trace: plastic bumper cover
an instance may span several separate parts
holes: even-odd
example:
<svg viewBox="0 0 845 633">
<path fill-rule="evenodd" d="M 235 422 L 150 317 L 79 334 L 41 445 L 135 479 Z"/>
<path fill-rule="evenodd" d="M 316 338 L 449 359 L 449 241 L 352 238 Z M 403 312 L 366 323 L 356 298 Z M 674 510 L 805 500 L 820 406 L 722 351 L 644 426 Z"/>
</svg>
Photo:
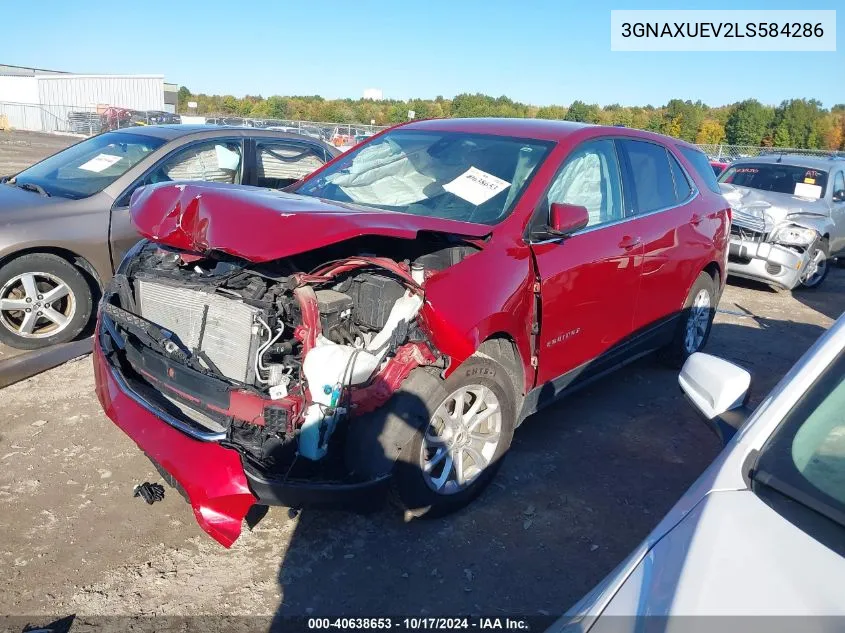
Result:
<svg viewBox="0 0 845 633">
<path fill-rule="evenodd" d="M 745 240 L 732 236 L 730 244 L 728 267 L 728 274 L 762 281 L 788 289 L 792 289 L 800 284 L 800 275 L 807 264 L 808 252 L 799 253 L 789 248 L 775 244 Z"/>
<path fill-rule="evenodd" d="M 390 479 L 389 475 L 361 482 L 294 480 L 281 480 L 270 478 L 250 467 L 245 468 L 240 454 L 235 450 L 221 446 L 218 442 L 195 439 L 165 420 L 166 416 L 132 390 L 114 366 L 106 358 L 100 345 L 99 334 L 95 336 L 94 363 L 97 395 L 108 417 L 127 434 L 150 459 L 157 468 L 164 471 L 173 478 L 189 501 L 200 527 L 225 547 L 230 547 L 240 535 L 243 521 L 252 505 L 281 505 L 298 508 L 312 507 L 369 511 L 384 505 Z"/>
<path fill-rule="evenodd" d="M 249 510 L 257 501 L 248 485 L 239 454 L 216 443 L 197 440 L 178 430 L 153 413 L 140 397 L 129 389 L 117 370 L 111 366 L 95 337 L 94 354 L 94 365 L 97 395 L 107 416 L 119 427 L 153 460 L 174 477 L 183 489 L 189 500 L 200 527 L 225 547 L 230 547 L 240 535 L 243 520 Z"/>
</svg>

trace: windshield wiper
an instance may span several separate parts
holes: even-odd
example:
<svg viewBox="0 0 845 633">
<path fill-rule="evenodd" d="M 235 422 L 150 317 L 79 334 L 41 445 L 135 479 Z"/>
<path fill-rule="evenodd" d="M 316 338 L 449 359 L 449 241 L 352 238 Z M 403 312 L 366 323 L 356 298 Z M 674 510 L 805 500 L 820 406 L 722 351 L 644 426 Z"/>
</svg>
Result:
<svg viewBox="0 0 845 633">
<path fill-rule="evenodd" d="M 34 192 L 46 197 L 50 197 L 50 194 L 44 188 L 39 185 L 32 183 L 19 183 L 13 180 L 7 180 L 4 184 L 15 186 L 24 190 Z"/>
</svg>

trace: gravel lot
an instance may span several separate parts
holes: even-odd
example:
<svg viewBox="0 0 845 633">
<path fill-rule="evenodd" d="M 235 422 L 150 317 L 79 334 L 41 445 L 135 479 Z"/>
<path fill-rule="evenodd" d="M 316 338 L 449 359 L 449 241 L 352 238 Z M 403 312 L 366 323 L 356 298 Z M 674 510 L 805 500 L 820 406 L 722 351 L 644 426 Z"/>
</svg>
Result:
<svg viewBox="0 0 845 633">
<path fill-rule="evenodd" d="M 0 581 L 0 613 L 16 615 L 145 615 L 250 614 L 254 615 L 517 614 L 559 614 L 602 578 L 645 536 L 715 456 L 720 446 L 679 393 L 676 374 L 651 359 L 643 359 L 525 422 L 494 484 L 471 508 L 443 520 L 405 522 L 389 509 L 369 516 L 311 511 L 290 519 L 285 508 L 273 508 L 253 532 L 248 532 L 227 552 L 197 527 L 189 506 L 171 489 L 162 502 L 150 507 L 131 496 L 134 484 L 160 479 L 136 446 L 103 415 L 95 398 L 90 358 L 83 358 L 7 388 L 0 393 L 0 567 L 7 570 Z M 753 283 L 730 283 L 723 298 L 707 351 L 744 365 L 754 373 L 753 401 L 758 401 L 845 308 L 845 270 L 834 269 L 820 292 L 779 293 Z M 0 133 L 0 148 L 7 152 L 6 134 Z"/>
</svg>

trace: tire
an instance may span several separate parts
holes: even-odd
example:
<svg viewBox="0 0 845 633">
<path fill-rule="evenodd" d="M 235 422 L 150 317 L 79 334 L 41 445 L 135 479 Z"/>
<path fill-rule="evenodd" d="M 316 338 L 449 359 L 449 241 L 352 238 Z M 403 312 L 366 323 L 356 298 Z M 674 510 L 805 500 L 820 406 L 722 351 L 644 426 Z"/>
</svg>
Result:
<svg viewBox="0 0 845 633">
<path fill-rule="evenodd" d="M 671 343 L 660 351 L 660 359 L 670 367 L 679 369 L 690 355 L 704 348 L 710 335 L 718 298 L 715 283 L 709 274 L 702 271 L 694 283 L 686 299 Z M 695 330 L 694 336 L 690 332 L 690 327 Z"/>
<path fill-rule="evenodd" d="M 446 381 L 440 381 L 440 388 L 421 395 L 427 413 L 425 421 L 415 428 L 406 450 L 402 451 L 394 467 L 392 481 L 394 500 L 412 516 L 431 518 L 447 515 L 468 505 L 490 484 L 511 444 L 516 420 L 516 401 L 512 380 L 504 367 L 488 357 L 474 356 L 464 362 Z M 457 403 L 455 394 L 463 394 L 465 415 L 470 412 L 478 397 L 482 397 L 479 416 L 483 416 L 485 411 L 493 409 L 496 413 L 490 414 L 475 427 L 476 438 L 467 432 L 467 426 L 456 433 L 451 425 L 444 423 L 442 412 Z M 460 485 L 456 469 L 459 460 L 464 464 L 465 482 Z M 426 461 L 433 465 L 430 473 L 424 472 Z M 483 466 L 480 470 L 473 454 L 481 459 Z M 433 445 L 434 439 L 452 446 Z M 436 480 L 444 480 L 443 485 L 438 490 Z M 477 437 L 485 437 L 489 441 L 483 442 Z M 448 465 L 450 470 L 443 478 Z"/>
<path fill-rule="evenodd" d="M 831 262 L 829 258 L 829 247 L 827 239 L 822 239 L 812 255 L 811 259 L 816 258 L 818 253 L 819 260 L 816 262 L 817 272 L 807 279 L 802 278 L 801 284 L 795 289 L 810 290 L 818 289 L 824 281 L 829 273 Z"/>
<path fill-rule="evenodd" d="M 93 304 L 91 288 L 79 269 L 60 257 L 50 254 L 35 253 L 22 256 L 10 261 L 0 269 L 0 342 L 18 349 L 33 350 L 73 340 L 83 330 L 90 320 Z M 14 310 L 20 305 L 22 310 Z"/>
</svg>

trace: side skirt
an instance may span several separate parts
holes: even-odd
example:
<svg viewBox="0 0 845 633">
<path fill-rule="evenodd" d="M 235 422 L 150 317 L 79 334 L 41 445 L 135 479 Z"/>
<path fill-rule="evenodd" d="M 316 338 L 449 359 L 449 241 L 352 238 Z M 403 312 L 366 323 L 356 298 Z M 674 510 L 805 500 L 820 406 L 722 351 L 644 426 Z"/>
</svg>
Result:
<svg viewBox="0 0 845 633">
<path fill-rule="evenodd" d="M 679 315 L 673 315 L 626 340 L 596 358 L 581 365 L 531 390 L 524 398 L 522 408 L 517 420 L 517 425 L 521 424 L 526 418 L 578 390 L 633 362 L 658 350 L 671 341 L 678 323 Z"/>
</svg>

